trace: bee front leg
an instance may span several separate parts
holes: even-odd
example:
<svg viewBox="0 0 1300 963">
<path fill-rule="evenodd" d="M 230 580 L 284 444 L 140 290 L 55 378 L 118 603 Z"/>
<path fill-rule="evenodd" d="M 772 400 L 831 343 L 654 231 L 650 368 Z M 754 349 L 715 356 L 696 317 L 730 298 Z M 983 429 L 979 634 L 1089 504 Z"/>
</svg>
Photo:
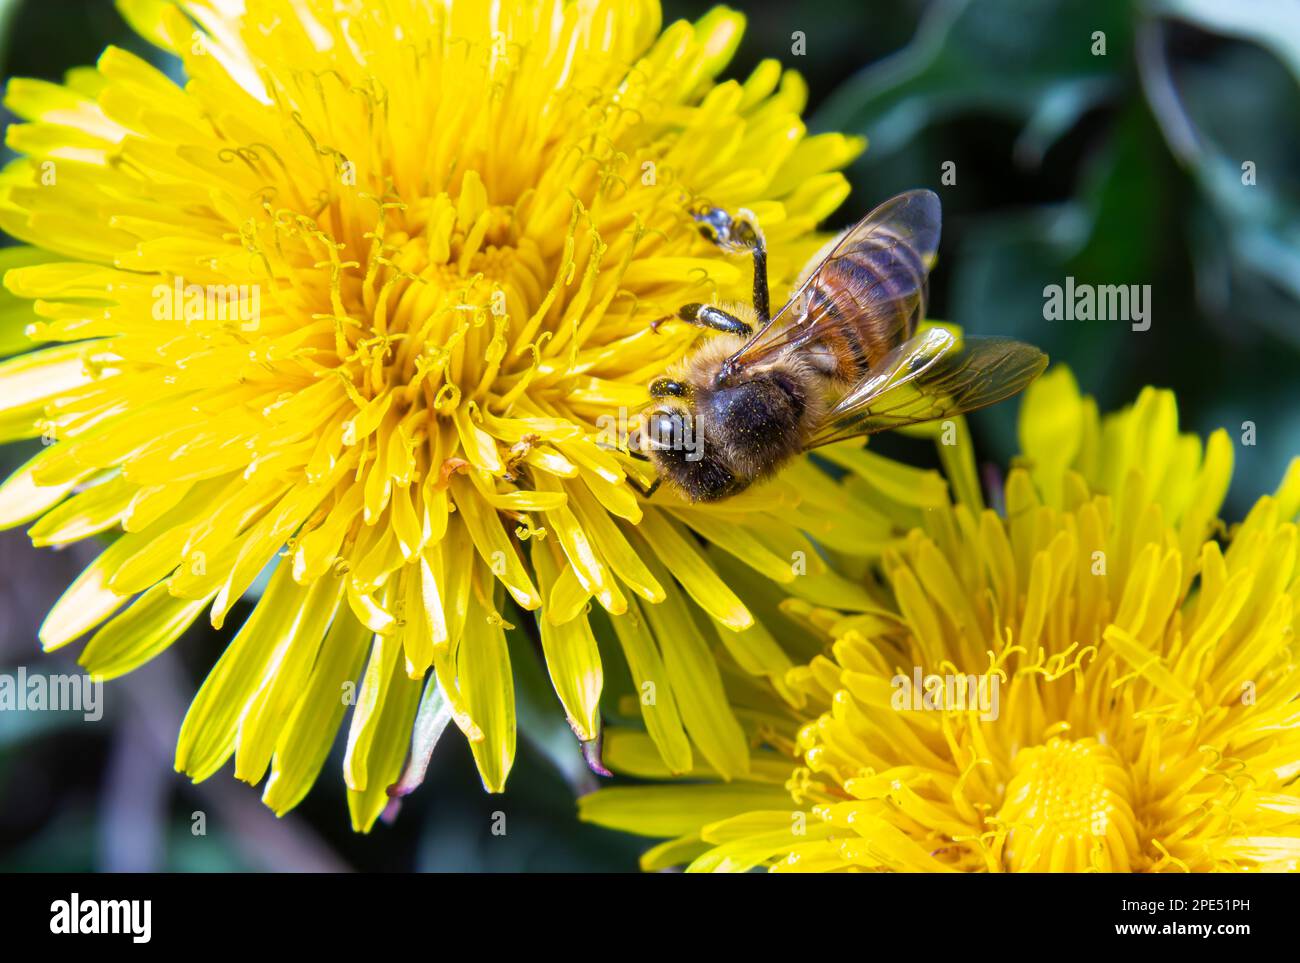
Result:
<svg viewBox="0 0 1300 963">
<path fill-rule="evenodd" d="M 691 324 L 709 328 L 720 332 L 739 335 L 746 338 L 752 336 L 752 329 L 746 322 L 723 309 L 699 303 L 691 303 L 682 306 L 673 317 Z M 652 322 L 651 326 L 655 331 L 668 317 Z"/>
<path fill-rule="evenodd" d="M 644 462 L 650 462 L 649 456 L 640 451 L 630 447 L 625 448 L 610 444 L 606 442 L 599 441 L 595 442 L 597 448 L 602 450 L 625 455 L 637 461 Z"/>
<path fill-rule="evenodd" d="M 625 481 L 647 500 L 658 490 L 663 478 L 657 475 L 648 487 L 644 485 L 633 475 L 629 473 L 625 476 Z M 597 441 L 596 444 L 598 448 L 627 455 L 637 461 L 644 462 L 650 462 L 651 458 L 643 452 L 634 447 L 622 448 L 603 442 Z"/>
<path fill-rule="evenodd" d="M 637 490 L 644 499 L 650 499 L 658 489 L 662 482 L 662 477 L 656 476 L 652 483 L 648 487 L 643 485 L 636 479 L 629 475 L 626 478 L 627 483 Z"/>
<path fill-rule="evenodd" d="M 764 242 L 760 233 L 757 245 L 752 249 L 753 269 L 754 273 L 753 282 L 753 305 L 760 325 L 766 325 L 770 320 L 770 301 L 767 271 L 767 257 Z"/>
<path fill-rule="evenodd" d="M 724 250 L 730 252 L 750 251 L 753 264 L 753 303 L 760 325 L 765 325 L 770 319 L 770 300 L 767 271 L 767 257 L 765 239 L 751 212 L 742 209 L 739 217 L 734 217 L 723 209 L 705 206 L 692 213 L 702 234 Z"/>
</svg>

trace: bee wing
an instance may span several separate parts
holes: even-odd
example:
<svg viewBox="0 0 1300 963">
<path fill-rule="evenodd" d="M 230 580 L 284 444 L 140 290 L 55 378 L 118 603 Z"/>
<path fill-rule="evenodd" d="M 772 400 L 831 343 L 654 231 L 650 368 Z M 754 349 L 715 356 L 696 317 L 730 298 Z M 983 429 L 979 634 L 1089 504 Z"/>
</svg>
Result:
<svg viewBox="0 0 1300 963">
<path fill-rule="evenodd" d="M 815 341 L 829 333 L 849 328 L 872 363 L 911 335 L 918 317 L 924 315 L 924 292 L 927 273 L 934 260 L 940 233 L 941 210 L 938 196 L 926 189 L 902 193 L 880 205 L 845 233 L 775 316 L 725 363 L 731 369 L 760 362 L 781 350 Z"/>
<path fill-rule="evenodd" d="M 957 336 L 942 328 L 931 328 L 899 346 L 861 382 L 847 392 L 828 414 L 807 447 L 811 448 L 849 438 L 953 416 L 997 403 L 1021 391 L 1043 371 L 1049 359 L 1041 350 L 1025 343 L 1006 338 Z"/>
</svg>

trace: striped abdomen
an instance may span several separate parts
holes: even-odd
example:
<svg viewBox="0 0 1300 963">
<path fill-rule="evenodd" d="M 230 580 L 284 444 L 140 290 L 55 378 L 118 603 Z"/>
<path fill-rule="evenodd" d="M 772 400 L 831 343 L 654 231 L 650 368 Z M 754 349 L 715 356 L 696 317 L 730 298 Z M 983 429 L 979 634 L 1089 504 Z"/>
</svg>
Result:
<svg viewBox="0 0 1300 963">
<path fill-rule="evenodd" d="M 817 271 L 807 292 L 806 340 L 802 339 L 805 350 L 816 345 L 835 358 L 834 378 L 855 383 L 894 347 L 911 335 L 924 311 L 926 267 L 921 257 L 909 243 L 883 231 L 878 231 L 863 243 L 828 259 Z"/>
</svg>

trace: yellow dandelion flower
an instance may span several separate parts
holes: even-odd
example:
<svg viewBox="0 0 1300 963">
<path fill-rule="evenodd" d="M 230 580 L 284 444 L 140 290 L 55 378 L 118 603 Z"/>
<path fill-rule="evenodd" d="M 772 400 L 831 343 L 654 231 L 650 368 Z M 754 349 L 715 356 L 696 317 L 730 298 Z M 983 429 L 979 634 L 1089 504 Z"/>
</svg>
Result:
<svg viewBox="0 0 1300 963">
<path fill-rule="evenodd" d="M 92 633 L 79 661 L 106 679 L 129 671 L 173 643 L 205 610 L 218 628 L 241 597 L 258 602 L 199 691 L 180 734 L 176 766 L 199 781 L 228 762 L 281 813 L 310 788 L 352 703 L 345 770 L 355 826 L 370 827 L 411 754 L 412 735 L 452 720 L 469 740 L 486 788 L 500 791 L 515 757 L 516 719 L 508 640 L 525 613 L 535 613 L 548 670 L 578 740 L 597 738 L 603 671 L 590 619 L 610 617 L 637 686 L 654 688 L 644 718 L 667 767 L 688 772 L 698 752 L 719 772 L 744 774 L 749 756 L 706 640 L 720 639 L 747 670 L 780 679 L 791 663 L 719 573 L 719 550 L 819 601 L 846 590 L 813 549 L 808 535 L 841 552 L 879 552 L 894 524 L 878 509 L 842 519 L 843 492 L 805 462 L 765 490 L 713 508 L 640 497 L 647 466 L 600 445 L 600 418 L 645 405 L 647 383 L 687 351 L 698 333 L 684 324 L 650 325 L 687 302 L 748 294 L 748 266 L 697 235 L 688 212 L 698 199 L 753 213 L 767 233 L 778 295 L 826 238 L 814 230 L 849 192 L 839 169 L 863 148 L 856 138 L 805 135 L 803 81 L 768 60 L 743 82 L 715 80 L 739 42 L 744 18 L 726 9 L 663 28 L 652 0 L 611 2 L 256 0 L 121 0 L 131 24 L 181 60 L 186 85 L 116 47 L 60 85 L 14 79 L 5 103 L 23 122 L 9 128 L 8 143 L 20 156 L 0 180 L 0 226 L 27 245 L 3 254 L 10 305 L 0 343 L 15 345 L 16 324 L 44 346 L 0 364 L 0 441 L 42 436 L 48 444 L 0 488 L 0 524 L 27 524 L 38 547 L 118 533 L 50 612 L 39 637 L 48 651 Z M 904 508 L 917 515 L 936 492 L 902 485 Z"/>
<path fill-rule="evenodd" d="M 1300 506 L 1300 459 L 1294 461 L 1277 493 L 1261 498 L 1241 523 L 1226 531 L 1216 519 L 1231 473 L 1232 443 L 1222 430 L 1206 441 L 1179 432 L 1173 394 L 1148 388 L 1131 408 L 1103 419 L 1061 368 L 1028 389 L 1020 418 L 1024 462 L 1007 477 L 1005 517 L 962 504 L 942 507 L 882 557 L 874 611 L 843 617 L 830 610 L 799 612 L 804 625 L 834 642 L 788 675 L 786 700 L 738 674 L 728 681 L 755 748 L 749 777 L 727 784 L 613 788 L 582 800 L 585 819 L 671 840 L 646 855 L 647 868 L 689 862 L 694 870 L 743 870 L 764 864 L 777 871 L 1296 871 L 1300 866 L 1300 675 L 1294 642 L 1300 582 L 1296 519 Z M 616 768 L 650 777 L 667 776 L 635 732 L 611 734 L 607 758 Z"/>
</svg>

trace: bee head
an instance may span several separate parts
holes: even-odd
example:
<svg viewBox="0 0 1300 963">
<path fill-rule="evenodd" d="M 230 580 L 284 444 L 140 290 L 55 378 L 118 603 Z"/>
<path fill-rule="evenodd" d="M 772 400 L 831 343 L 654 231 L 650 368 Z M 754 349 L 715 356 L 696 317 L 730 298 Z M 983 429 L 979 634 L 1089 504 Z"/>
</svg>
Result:
<svg viewBox="0 0 1300 963">
<path fill-rule="evenodd" d="M 807 387 L 795 376 L 768 370 L 759 375 L 720 387 L 690 385 L 687 396 L 667 399 L 647 417 L 644 432 L 644 448 L 660 473 L 694 501 L 710 501 L 728 497 L 748 487 L 754 481 L 769 475 L 802 448 Z"/>
<path fill-rule="evenodd" d="M 726 462 L 724 448 L 707 445 L 699 418 L 692 409 L 660 407 L 648 416 L 644 430 L 644 448 L 660 475 L 692 501 L 714 501 L 736 493 L 747 486 L 748 481 L 736 474 Z"/>
</svg>

